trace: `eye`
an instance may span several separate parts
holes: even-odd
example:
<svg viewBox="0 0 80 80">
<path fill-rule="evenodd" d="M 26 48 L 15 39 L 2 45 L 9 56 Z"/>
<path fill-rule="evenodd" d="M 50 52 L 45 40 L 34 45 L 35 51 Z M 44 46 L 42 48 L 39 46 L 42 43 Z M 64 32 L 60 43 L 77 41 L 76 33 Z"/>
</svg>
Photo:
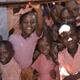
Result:
<svg viewBox="0 0 80 80">
<path fill-rule="evenodd" d="M 33 20 L 29 23 L 34 24 L 35 22 Z"/>
<path fill-rule="evenodd" d="M 27 19 L 26 21 L 23 21 L 23 24 L 28 24 L 28 23 Z"/>
<path fill-rule="evenodd" d="M 10 53 L 7 51 L 1 51 L 1 55 L 5 56 L 4 55 L 6 56 L 7 55 Z"/>
<path fill-rule="evenodd" d="M 4 54 L 4 57 L 8 57 L 8 55 L 6 51 Z"/>
</svg>

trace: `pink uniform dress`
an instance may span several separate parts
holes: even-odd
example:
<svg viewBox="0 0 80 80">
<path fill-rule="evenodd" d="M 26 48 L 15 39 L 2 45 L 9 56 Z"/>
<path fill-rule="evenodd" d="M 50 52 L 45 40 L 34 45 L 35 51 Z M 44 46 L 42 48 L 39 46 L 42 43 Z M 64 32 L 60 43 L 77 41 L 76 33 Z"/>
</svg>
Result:
<svg viewBox="0 0 80 80">
<path fill-rule="evenodd" d="M 50 75 L 50 71 L 54 69 L 55 67 L 55 63 L 53 63 L 52 59 L 50 60 L 47 59 L 46 56 L 45 57 L 42 53 L 33 64 L 32 67 L 33 69 L 37 69 L 35 70 L 39 72 L 39 76 L 38 80 L 53 80 Z"/>
<path fill-rule="evenodd" d="M 61 52 L 58 54 L 58 58 L 60 66 L 61 67 L 59 68 L 64 67 L 68 73 L 70 73 L 74 74 L 78 72 L 80 72 L 80 46 L 79 44 L 78 49 L 74 57 L 74 58 L 68 53 L 67 49 L 65 49 Z M 61 79 L 62 80 L 63 79 L 63 75 L 60 75 Z M 80 80 L 79 78 L 78 80 Z"/>
<path fill-rule="evenodd" d="M 21 70 L 19 66 L 14 59 L 13 57 L 10 62 L 5 65 L 0 64 L 0 66 L 2 73 L 2 80 L 21 80 L 20 76 L 21 72 Z"/>
<path fill-rule="evenodd" d="M 35 48 L 36 45 L 39 38 L 36 34 L 36 32 L 34 32 L 30 35 L 31 36 L 25 39 L 19 34 L 14 34 L 10 36 L 9 40 L 13 45 L 15 52 L 15 53 L 14 57 L 17 62 L 18 62 L 22 69 L 28 68 L 32 63 L 32 59 Z"/>
</svg>

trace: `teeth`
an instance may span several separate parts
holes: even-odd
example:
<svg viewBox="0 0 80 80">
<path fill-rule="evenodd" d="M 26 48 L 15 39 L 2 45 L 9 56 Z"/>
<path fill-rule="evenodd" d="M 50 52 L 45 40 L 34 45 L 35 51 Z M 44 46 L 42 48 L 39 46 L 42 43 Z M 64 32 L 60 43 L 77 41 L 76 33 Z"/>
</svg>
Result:
<svg viewBox="0 0 80 80">
<path fill-rule="evenodd" d="M 35 18 L 34 14 L 32 17 L 35 19 Z"/>
<path fill-rule="evenodd" d="M 68 41 L 71 41 L 73 39 L 70 37 L 69 36 Z"/>
<path fill-rule="evenodd" d="M 26 28 L 29 30 L 32 28 L 30 27 Z"/>
</svg>

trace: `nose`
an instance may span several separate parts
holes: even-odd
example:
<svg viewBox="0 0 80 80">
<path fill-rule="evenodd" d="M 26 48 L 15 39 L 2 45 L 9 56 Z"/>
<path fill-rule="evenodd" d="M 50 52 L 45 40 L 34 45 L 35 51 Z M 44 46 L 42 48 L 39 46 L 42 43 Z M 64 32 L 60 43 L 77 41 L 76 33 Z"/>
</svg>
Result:
<svg viewBox="0 0 80 80">
<path fill-rule="evenodd" d="M 30 26 L 31 24 L 29 21 L 27 25 Z"/>
</svg>

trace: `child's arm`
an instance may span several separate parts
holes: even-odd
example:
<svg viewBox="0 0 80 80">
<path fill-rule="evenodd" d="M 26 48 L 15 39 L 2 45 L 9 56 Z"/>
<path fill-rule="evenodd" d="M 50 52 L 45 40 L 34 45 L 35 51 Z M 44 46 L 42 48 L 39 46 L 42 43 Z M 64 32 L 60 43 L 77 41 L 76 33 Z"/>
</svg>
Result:
<svg viewBox="0 0 80 80">
<path fill-rule="evenodd" d="M 60 80 L 60 76 L 59 69 L 59 65 L 56 65 L 55 69 L 56 73 L 56 80 Z"/>
<path fill-rule="evenodd" d="M 34 63 L 36 59 L 37 59 L 40 54 L 38 50 L 35 50 L 34 54 L 33 55 L 33 63 Z"/>
<path fill-rule="evenodd" d="M 30 3 L 30 6 L 36 11 L 38 19 L 38 27 L 36 27 L 36 32 L 38 36 L 40 36 L 42 32 L 43 19 L 42 15 L 42 11 L 39 4 L 33 5 Z"/>
</svg>

